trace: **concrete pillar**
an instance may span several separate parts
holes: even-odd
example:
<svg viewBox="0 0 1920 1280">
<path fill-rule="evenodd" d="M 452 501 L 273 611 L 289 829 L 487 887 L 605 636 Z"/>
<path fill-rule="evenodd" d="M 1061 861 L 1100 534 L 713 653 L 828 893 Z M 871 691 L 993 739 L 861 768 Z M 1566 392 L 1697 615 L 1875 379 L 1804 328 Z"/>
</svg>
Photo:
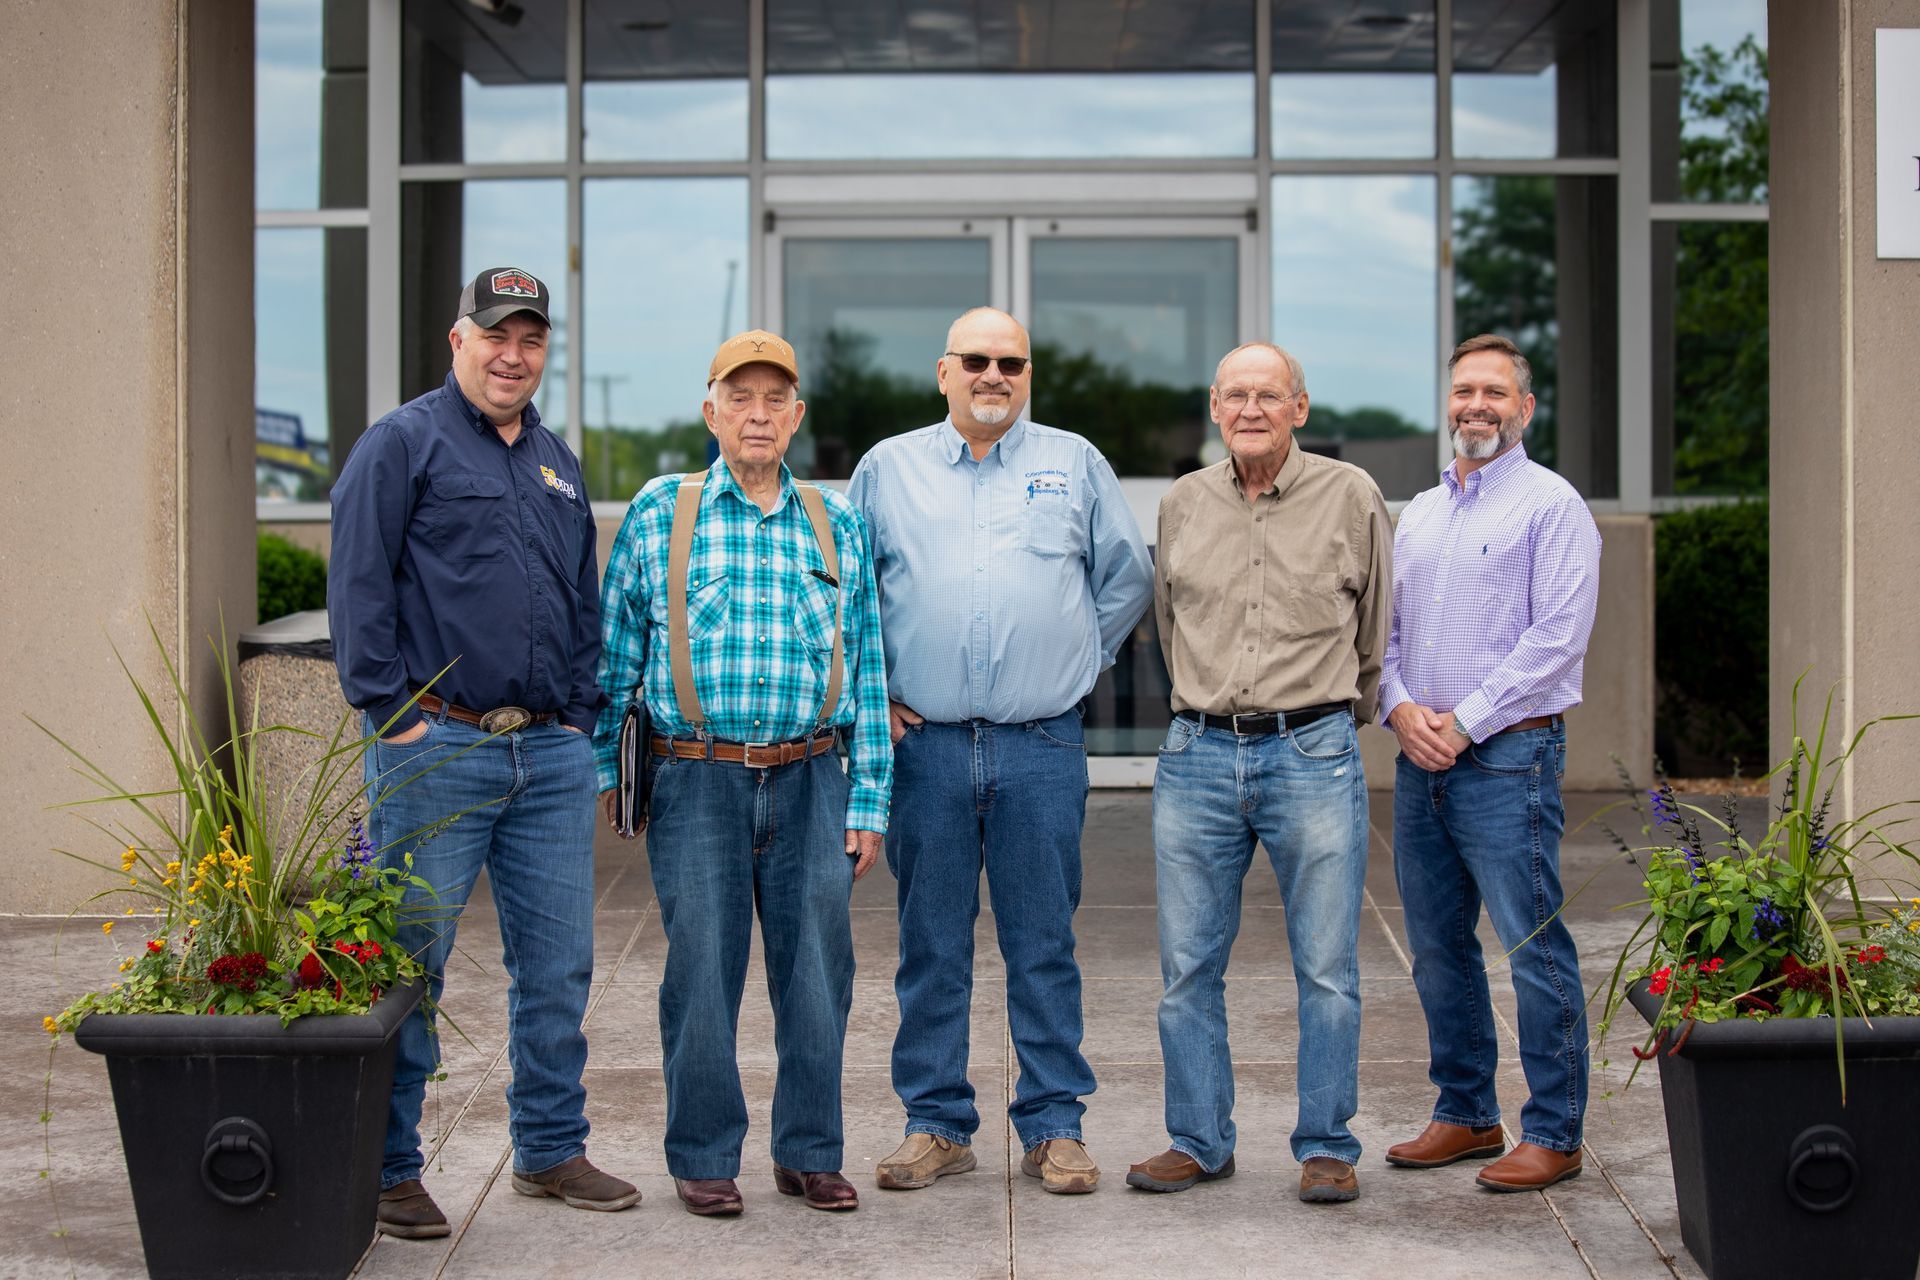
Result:
<svg viewBox="0 0 1920 1280">
<path fill-rule="evenodd" d="M 1913 517 L 1920 486 L 1920 437 L 1915 434 L 1915 406 L 1920 404 L 1920 364 L 1913 352 L 1920 292 L 1920 261 L 1876 258 L 1874 30 L 1880 27 L 1920 27 L 1920 0 L 1842 0 L 1820 4 L 1770 0 L 1771 160 L 1771 735 L 1776 759 L 1789 749 L 1791 687 L 1805 671 L 1799 710 L 1804 733 L 1817 724 L 1828 689 L 1836 690 L 1830 742 L 1845 743 L 1859 726 L 1879 715 L 1920 711 L 1914 587 L 1920 580 L 1920 534 Z M 1859 816 L 1880 805 L 1920 795 L 1920 727 L 1897 723 L 1877 729 L 1835 800 L 1841 814 Z"/>
<path fill-rule="evenodd" d="M 230 631 L 252 625 L 255 607 L 253 510 L 253 4 L 223 0 L 13 0 L 0 53 L 0 169 L 0 224 L 7 226 L 11 390 L 2 403 L 16 460 L 0 481 L 0 577 L 8 607 L 0 613 L 0 755 L 9 762 L 0 785 L 12 851 L 0 873 L 0 911 L 63 911 L 108 883 L 100 872 L 47 852 L 55 845 L 113 860 L 109 838 L 46 806 L 89 794 L 57 748 L 21 716 L 34 716 L 129 785 L 163 784 L 171 776 L 109 647 L 117 643 L 133 671 L 165 699 L 164 677 L 145 627 L 148 615 L 171 651 L 189 655 L 183 672 L 202 719 L 218 732 L 219 687 L 206 635 L 217 631 L 223 606 Z"/>
</svg>

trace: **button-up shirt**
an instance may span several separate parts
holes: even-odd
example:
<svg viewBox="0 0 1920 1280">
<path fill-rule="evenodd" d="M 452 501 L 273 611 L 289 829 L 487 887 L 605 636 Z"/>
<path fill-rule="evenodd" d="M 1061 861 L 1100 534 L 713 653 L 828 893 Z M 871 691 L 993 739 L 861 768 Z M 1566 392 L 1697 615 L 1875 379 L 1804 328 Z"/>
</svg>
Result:
<svg viewBox="0 0 1920 1280">
<path fill-rule="evenodd" d="M 864 521 L 842 494 L 822 489 L 839 560 L 837 585 L 829 579 L 821 551 L 790 472 L 782 465 L 780 496 L 769 513 L 748 498 L 724 463 L 715 463 L 702 491 L 689 560 L 686 619 L 694 681 L 710 735 L 724 741 L 762 743 L 797 739 L 825 726 L 851 727 L 847 828 L 885 832 L 891 792 L 892 758 L 879 620 Z M 679 705 L 671 672 L 667 559 L 680 476 L 671 474 L 650 481 L 633 500 L 611 551 L 603 587 L 604 642 L 600 680 L 611 699 L 594 733 L 600 789 L 616 786 L 618 734 L 625 709 L 640 688 L 654 731 L 684 738 L 697 730 Z M 823 716 L 833 650 L 836 598 L 840 601 L 845 670 L 839 702 Z"/>
<path fill-rule="evenodd" d="M 1148 549 L 1109 464 L 1086 438 L 1019 419 L 977 461 L 950 419 L 878 443 L 857 466 L 848 491 L 873 533 L 891 697 L 935 722 L 1021 723 L 1062 714 L 1084 698 L 1146 609 L 1151 592 Z"/>
<path fill-rule="evenodd" d="M 1463 483 L 1450 463 L 1440 485 L 1418 494 L 1403 511 L 1396 534 L 1393 616 L 1381 696 L 1383 718 L 1404 701 L 1455 714 L 1456 725 L 1473 741 L 1482 741 L 1522 719 L 1563 712 L 1581 701 L 1583 659 L 1596 610 L 1601 539 L 1584 500 L 1565 479 L 1528 459 L 1521 445 L 1470 473 Z"/>
<path fill-rule="evenodd" d="M 1372 718 L 1386 636 L 1392 530 L 1379 489 L 1363 469 L 1306 452 L 1293 442 L 1271 485 L 1248 502 L 1231 458 L 1178 479 L 1161 500 L 1156 557 L 1155 607 L 1162 649 L 1171 678 L 1173 709 L 1216 715 L 1286 711 L 1350 701 L 1361 723 Z"/>
<path fill-rule="evenodd" d="M 384 726 L 422 686 L 446 701 L 480 711 L 508 705 L 557 714 L 564 724 L 589 731 L 604 700 L 595 679 L 600 647 L 596 532 L 577 461 L 564 442 L 542 426 L 533 406 L 523 409 L 520 433 L 511 447 L 462 393 L 451 373 L 443 386 L 402 406 L 371 426 L 355 445 L 332 492 L 332 544 L 328 596 L 332 643 L 345 699 Z M 386 732 L 401 733 L 421 718 L 411 707 Z"/>
</svg>

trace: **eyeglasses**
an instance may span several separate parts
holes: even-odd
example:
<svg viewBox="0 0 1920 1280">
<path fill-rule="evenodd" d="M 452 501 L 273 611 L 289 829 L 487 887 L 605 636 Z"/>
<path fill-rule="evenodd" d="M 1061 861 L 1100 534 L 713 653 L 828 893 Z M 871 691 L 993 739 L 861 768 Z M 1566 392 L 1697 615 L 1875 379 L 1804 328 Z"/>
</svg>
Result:
<svg viewBox="0 0 1920 1280">
<path fill-rule="evenodd" d="M 957 358 L 961 366 L 967 373 L 977 375 L 985 372 L 990 364 L 996 364 L 1000 373 L 1007 378 L 1018 377 L 1028 368 L 1030 361 L 1028 357 L 1016 356 L 991 357 L 983 354 L 946 351 L 945 355 Z"/>
<path fill-rule="evenodd" d="M 1273 391 L 1262 391 L 1254 393 L 1243 390 L 1235 390 L 1219 394 L 1219 401 L 1225 408 L 1237 412 L 1243 410 L 1251 398 L 1262 412 L 1275 412 L 1298 397 L 1298 392 L 1283 395 Z"/>
</svg>

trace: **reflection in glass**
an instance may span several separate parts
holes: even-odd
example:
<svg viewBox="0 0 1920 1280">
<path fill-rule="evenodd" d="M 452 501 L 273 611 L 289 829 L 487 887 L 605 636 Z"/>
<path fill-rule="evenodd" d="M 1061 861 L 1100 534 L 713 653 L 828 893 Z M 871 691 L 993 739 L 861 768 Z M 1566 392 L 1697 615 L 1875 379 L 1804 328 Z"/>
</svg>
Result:
<svg viewBox="0 0 1920 1280">
<path fill-rule="evenodd" d="M 1059 237 L 1038 237 L 1032 242 L 1032 336 L 1035 364 L 1032 416 L 1035 420 L 1089 437 L 1122 475 L 1175 476 L 1195 467 L 1209 435 L 1205 392 L 1217 361 L 1238 342 L 1238 239 L 1231 237 Z"/>
<path fill-rule="evenodd" d="M 1453 133 L 1455 155 L 1487 158 L 1597 157 L 1617 155 L 1617 39 L 1614 0 L 1558 5 L 1544 21 L 1519 21 L 1505 0 L 1458 0 L 1454 7 Z"/>
<path fill-rule="evenodd" d="M 654 160 L 743 160 L 747 158 L 748 62 L 748 8 L 746 0 L 705 0 L 697 5 L 634 4 L 631 0 L 587 0 L 584 10 L 583 154 L 587 161 Z"/>
<path fill-rule="evenodd" d="M 366 232 L 364 228 L 259 229 L 255 234 L 255 304 L 256 498 L 271 500 L 324 501 L 339 462 L 364 426 L 366 375 Z"/>
<path fill-rule="evenodd" d="M 516 266 L 531 272 L 552 290 L 549 314 L 554 321 L 542 381 L 533 401 L 546 427 L 564 435 L 566 407 L 565 378 L 570 346 L 566 317 L 568 305 L 565 184 L 559 180 L 409 182 L 402 185 L 402 397 L 407 400 L 442 384 L 450 367 L 449 333 L 463 286 L 485 266 Z"/>
<path fill-rule="evenodd" d="M 1537 407 L 1524 441 L 1530 457 L 1558 471 L 1587 498 L 1618 496 L 1617 291 L 1617 202 L 1614 178 L 1542 175 L 1456 177 L 1454 187 L 1455 330 L 1459 339 L 1490 331 L 1514 340 L 1531 363 Z"/>
<path fill-rule="evenodd" d="M 334 0 L 261 0 L 256 7 L 255 118 L 255 206 L 264 209 L 364 207 L 366 156 L 366 17 L 364 8 Z"/>
<path fill-rule="evenodd" d="M 566 157 L 565 27 L 567 6 L 558 3 L 510 5 L 497 12 L 462 0 L 405 0 L 402 48 L 402 163 L 560 162 Z"/>
<path fill-rule="evenodd" d="M 990 244 L 984 237 L 897 238 L 796 238 L 783 246 L 783 335 L 795 346 L 808 413 L 788 456 L 789 465 L 802 477 L 845 478 L 876 440 L 942 420 L 947 411 L 933 373 L 951 323 L 965 310 L 991 301 Z"/>
<path fill-rule="evenodd" d="M 1435 154 L 1435 20 L 1433 0 L 1401 0 L 1391 6 L 1327 4 L 1320 0 L 1272 0 L 1272 146 L 1276 158 L 1429 158 Z"/>
<path fill-rule="evenodd" d="M 744 178 L 595 179 L 584 184 L 583 329 L 582 349 L 584 384 L 582 462 L 591 499 L 627 502 L 653 476 L 705 466 L 709 434 L 700 413 L 707 369 L 718 342 L 747 327 L 748 193 Z"/>
<path fill-rule="evenodd" d="M 1651 130 L 1652 200 L 1751 203 L 1767 201 L 1769 140 L 1765 0 L 1655 0 L 1652 5 Z"/>
<path fill-rule="evenodd" d="M 775 160 L 865 160 L 939 158 L 1247 157 L 1253 152 L 1254 81 L 1249 74 L 1196 72 L 1161 74 L 1043 74 L 919 73 L 908 75 L 770 75 L 766 83 L 767 155 Z"/>
<path fill-rule="evenodd" d="M 1296 437 L 1303 448 L 1354 463 L 1369 472 L 1389 500 L 1405 499 L 1435 484 L 1438 465 L 1435 431 L 1438 382 L 1436 184 L 1431 176 L 1355 176 L 1285 175 L 1273 180 L 1273 338 L 1301 360 L 1309 394 L 1309 419 Z"/>
<path fill-rule="evenodd" d="M 1654 459 L 1657 491 L 1663 494 L 1740 494 L 1765 496 L 1768 483 L 1769 367 L 1767 224 L 1759 221 L 1711 222 L 1656 223 L 1652 230 L 1653 285 Z"/>
</svg>

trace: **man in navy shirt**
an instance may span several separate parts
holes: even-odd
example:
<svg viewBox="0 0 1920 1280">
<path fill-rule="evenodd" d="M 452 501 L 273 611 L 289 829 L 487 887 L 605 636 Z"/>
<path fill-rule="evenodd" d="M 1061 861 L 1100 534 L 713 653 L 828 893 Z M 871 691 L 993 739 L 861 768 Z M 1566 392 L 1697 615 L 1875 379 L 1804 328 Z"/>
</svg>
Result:
<svg viewBox="0 0 1920 1280">
<path fill-rule="evenodd" d="M 547 357 L 549 291 L 542 281 L 517 268 L 490 268 L 465 287 L 451 334 L 452 371 L 444 384 L 379 420 L 356 444 L 334 490 L 328 614 L 342 689 L 378 738 L 367 755 L 373 840 L 390 863 L 413 855 L 413 868 L 436 892 L 419 898 L 397 941 L 422 959 L 434 1000 L 440 996 L 459 915 L 483 866 L 488 873 L 509 975 L 510 1126 L 516 1191 L 600 1211 L 629 1208 L 641 1198 L 634 1186 L 597 1170 L 585 1157 L 583 1019 L 592 971 L 595 766 L 589 736 L 604 698 L 595 680 L 600 647 L 594 526 L 576 458 L 531 407 Z M 450 1225 L 422 1186 L 418 1128 L 426 1079 L 439 1060 L 431 1012 L 408 1020 L 400 1035 L 382 1174 L 379 1228 L 401 1238 L 446 1236 Z"/>
</svg>

